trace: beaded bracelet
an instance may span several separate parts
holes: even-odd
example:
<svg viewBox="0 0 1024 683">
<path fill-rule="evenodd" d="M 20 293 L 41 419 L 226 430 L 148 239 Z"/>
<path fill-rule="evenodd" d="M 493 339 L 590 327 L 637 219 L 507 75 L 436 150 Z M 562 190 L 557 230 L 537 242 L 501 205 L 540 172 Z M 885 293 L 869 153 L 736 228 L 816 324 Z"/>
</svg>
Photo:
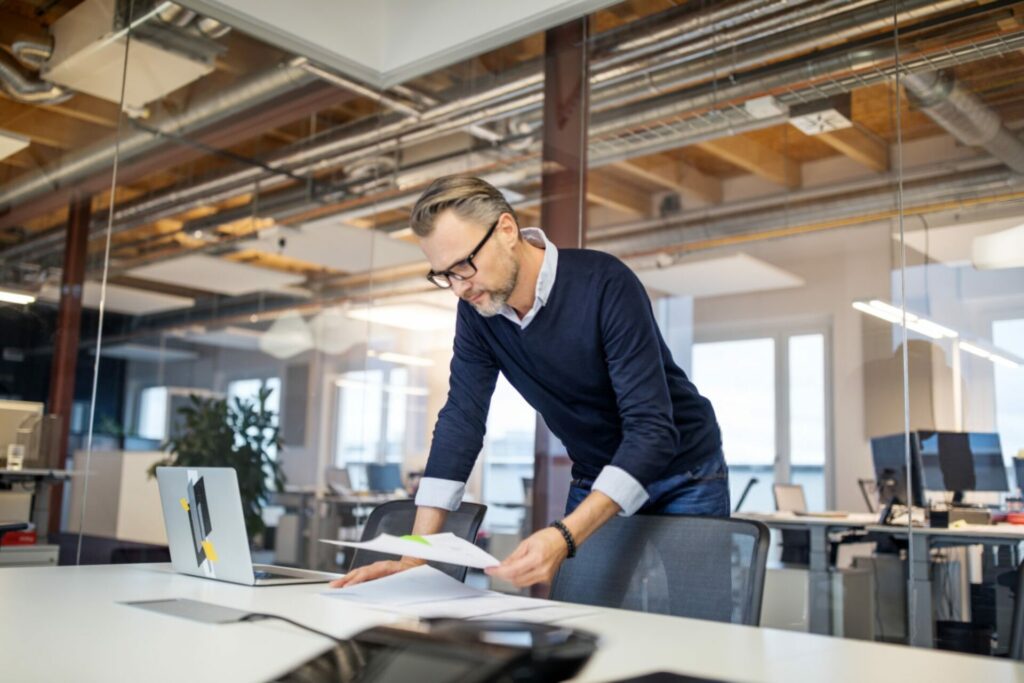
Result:
<svg viewBox="0 0 1024 683">
<path fill-rule="evenodd" d="M 562 521 L 556 520 L 549 525 L 555 528 L 562 534 L 568 548 L 567 558 L 572 558 L 576 555 L 577 545 L 570 531 Z"/>
</svg>

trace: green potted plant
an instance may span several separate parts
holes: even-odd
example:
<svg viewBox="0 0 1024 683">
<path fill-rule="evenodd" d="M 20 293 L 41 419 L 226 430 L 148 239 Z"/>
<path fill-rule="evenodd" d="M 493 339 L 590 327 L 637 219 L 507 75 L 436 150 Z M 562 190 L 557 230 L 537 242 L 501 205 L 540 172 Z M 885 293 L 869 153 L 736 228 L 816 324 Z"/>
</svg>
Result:
<svg viewBox="0 0 1024 683">
<path fill-rule="evenodd" d="M 157 466 L 202 467 L 232 467 L 237 474 L 247 531 L 250 543 L 261 537 L 266 528 L 261 513 L 268 503 L 271 490 L 283 490 L 285 478 L 278 461 L 270 456 L 270 449 L 275 446 L 279 455 L 282 445 L 279 433 L 277 415 L 266 408 L 266 401 L 272 390 L 265 387 L 260 390 L 257 401 L 236 398 L 231 403 L 227 399 L 207 398 L 191 395 L 189 404 L 177 410 L 183 421 L 162 448 L 170 453 L 170 457 L 153 465 L 148 472 L 154 477 Z"/>
</svg>

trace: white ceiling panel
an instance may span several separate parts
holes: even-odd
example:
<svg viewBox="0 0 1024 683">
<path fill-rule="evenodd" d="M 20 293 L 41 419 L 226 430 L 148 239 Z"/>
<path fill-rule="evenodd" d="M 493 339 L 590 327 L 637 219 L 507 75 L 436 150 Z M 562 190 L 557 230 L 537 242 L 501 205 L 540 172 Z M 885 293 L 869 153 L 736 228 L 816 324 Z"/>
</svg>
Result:
<svg viewBox="0 0 1024 683">
<path fill-rule="evenodd" d="M 102 348 L 101 357 L 146 362 L 173 362 L 198 359 L 198 354 L 194 351 L 130 343 L 126 343 Z"/>
<path fill-rule="evenodd" d="M 106 295 L 106 309 L 113 312 L 131 315 L 145 315 L 192 307 L 196 301 L 190 298 L 148 291 L 108 283 Z M 100 303 L 101 293 L 101 282 L 87 281 L 83 289 L 83 305 L 88 308 L 97 309 Z M 44 287 L 39 296 L 40 299 L 56 302 L 60 297 L 59 288 L 54 285 Z"/>
<path fill-rule="evenodd" d="M 613 4 L 620 0 L 518 0 L 514 2 L 488 2 L 483 12 L 479 0 L 376 0 L 372 2 L 340 2 L 333 0 L 179 0 L 179 4 L 227 23 L 260 39 L 381 88 L 385 88 L 455 63 Z"/>
<path fill-rule="evenodd" d="M 308 224 L 300 229 L 282 228 L 265 232 L 256 242 L 245 242 L 246 248 L 253 248 L 270 253 L 278 254 L 348 273 L 364 272 L 372 268 L 385 268 L 423 261 L 424 256 L 417 246 L 391 237 L 383 233 L 344 225 L 336 219 Z M 283 238 L 284 246 L 279 243 Z"/>
<path fill-rule="evenodd" d="M 189 330 L 180 335 L 182 339 L 199 345 L 242 350 L 259 350 L 259 341 L 263 333 L 259 330 L 230 326 L 219 330 Z"/>
<path fill-rule="evenodd" d="M 237 296 L 255 292 L 273 290 L 278 288 L 302 283 L 305 279 L 302 275 L 281 272 L 246 264 L 237 263 L 202 254 L 193 254 L 132 269 L 126 273 L 132 277 L 233 296 Z"/>
<path fill-rule="evenodd" d="M 741 253 L 725 257 L 686 262 L 659 269 L 641 271 L 636 274 L 647 287 L 668 294 L 701 298 L 772 290 L 802 286 L 805 280 L 785 270 L 746 254 Z"/>
</svg>

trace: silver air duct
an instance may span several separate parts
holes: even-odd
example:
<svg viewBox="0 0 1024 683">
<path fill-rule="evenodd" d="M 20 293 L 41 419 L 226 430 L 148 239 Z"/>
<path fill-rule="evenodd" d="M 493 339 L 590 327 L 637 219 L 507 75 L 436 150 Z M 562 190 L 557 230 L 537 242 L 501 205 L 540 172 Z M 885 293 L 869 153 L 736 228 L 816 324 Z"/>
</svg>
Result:
<svg viewBox="0 0 1024 683">
<path fill-rule="evenodd" d="M 17 62 L 5 52 L 0 51 L 0 87 L 14 100 L 27 103 L 38 104 L 55 104 L 66 100 L 73 96 L 73 92 L 54 84 L 31 77 L 25 75 Z"/>
<path fill-rule="evenodd" d="M 928 116 L 963 144 L 983 148 L 1018 173 L 1024 174 L 1024 143 L 1004 126 L 999 116 L 973 93 L 952 79 L 934 71 L 904 75 L 903 82 L 906 90 Z"/>
</svg>

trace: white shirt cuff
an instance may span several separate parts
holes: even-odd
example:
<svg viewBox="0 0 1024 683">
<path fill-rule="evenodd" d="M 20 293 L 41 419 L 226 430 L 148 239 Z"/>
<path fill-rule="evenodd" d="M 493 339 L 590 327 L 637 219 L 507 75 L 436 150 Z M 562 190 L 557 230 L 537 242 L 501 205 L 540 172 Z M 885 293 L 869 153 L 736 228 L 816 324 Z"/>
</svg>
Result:
<svg viewBox="0 0 1024 683">
<path fill-rule="evenodd" d="M 440 508 L 450 511 L 457 510 L 462 501 L 465 489 L 465 483 L 453 480 L 425 477 L 420 480 L 415 501 L 417 506 Z"/>
<path fill-rule="evenodd" d="M 634 477 L 619 467 L 609 465 L 604 467 L 592 486 L 592 490 L 600 491 L 606 495 L 622 508 L 622 515 L 629 516 L 637 512 L 649 498 L 647 491 Z"/>
</svg>

